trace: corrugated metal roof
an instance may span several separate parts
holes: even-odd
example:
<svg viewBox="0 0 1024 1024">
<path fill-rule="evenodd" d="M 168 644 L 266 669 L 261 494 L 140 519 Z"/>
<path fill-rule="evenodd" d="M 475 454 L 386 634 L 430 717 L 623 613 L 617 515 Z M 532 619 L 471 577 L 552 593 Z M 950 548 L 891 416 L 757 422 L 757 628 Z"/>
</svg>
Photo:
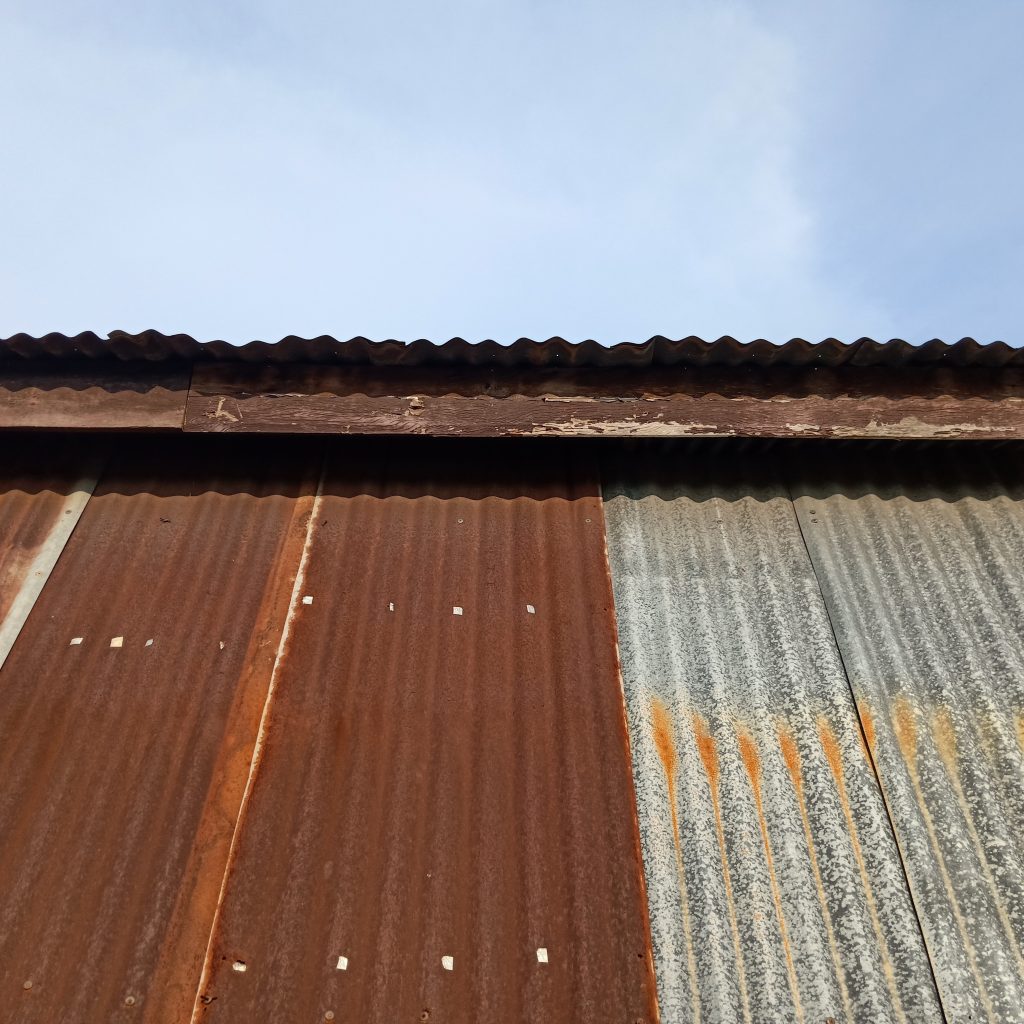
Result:
<svg viewBox="0 0 1024 1024">
<path fill-rule="evenodd" d="M 677 458 L 625 463 L 605 484 L 609 542 L 662 1016 L 668 1022 L 817 1021 L 925 1022 L 942 1020 L 927 957 L 877 782 L 860 738 L 857 716 L 816 582 L 786 491 L 757 458 L 727 459 L 719 447 L 705 464 L 676 449 Z"/>
<path fill-rule="evenodd" d="M 795 506 L 821 581 L 857 702 L 902 851 L 949 1020 L 1024 1021 L 1024 633 L 1024 496 L 1018 462 L 992 467 L 981 452 L 967 460 L 953 452 L 939 462 L 874 460 L 834 465 L 804 488 Z"/>
<path fill-rule="evenodd" d="M 438 344 L 422 339 L 406 343 L 394 340 L 372 341 L 359 336 L 345 341 L 324 335 L 310 339 L 288 336 L 275 343 L 256 341 L 237 346 L 221 340 L 201 342 L 186 334 L 166 335 L 152 330 L 134 334 L 118 331 L 105 338 L 91 332 L 70 336 L 56 333 L 38 337 L 20 333 L 0 341 L 0 358 L 116 359 L 121 360 L 222 360 L 258 363 L 298 362 L 416 366 L 439 365 L 570 367 L 602 366 L 615 367 L 731 365 L 779 366 L 961 366 L 998 367 L 1024 366 L 1024 350 L 999 341 L 980 343 L 967 337 L 951 344 L 935 339 L 916 346 L 899 339 L 880 342 L 865 337 L 848 343 L 831 338 L 816 343 L 797 338 L 778 344 L 762 339 L 745 343 L 728 336 L 709 341 L 692 336 L 675 340 L 658 335 L 644 342 L 606 346 L 590 340 L 574 344 L 556 336 L 539 342 L 523 338 L 505 346 L 489 340 L 473 343 L 457 338 Z"/>
</svg>

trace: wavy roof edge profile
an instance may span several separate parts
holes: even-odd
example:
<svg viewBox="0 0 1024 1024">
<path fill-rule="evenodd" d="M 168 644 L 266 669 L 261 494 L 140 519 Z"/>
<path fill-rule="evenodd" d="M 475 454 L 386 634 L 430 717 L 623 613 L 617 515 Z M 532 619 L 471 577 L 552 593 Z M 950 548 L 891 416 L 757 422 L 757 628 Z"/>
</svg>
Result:
<svg viewBox="0 0 1024 1024">
<path fill-rule="evenodd" d="M 951 343 L 935 339 L 916 345 L 897 338 L 882 342 L 864 337 L 848 343 L 832 337 L 815 343 L 799 337 L 777 344 L 763 339 L 743 342 L 727 335 L 710 341 L 693 336 L 678 339 L 656 336 L 642 343 L 623 343 L 607 346 L 592 340 L 575 343 L 556 336 L 542 341 L 523 338 L 507 345 L 488 340 L 473 343 L 457 337 L 440 344 L 422 338 L 408 343 L 395 340 L 374 341 L 360 336 L 343 341 L 326 335 L 307 339 L 291 335 L 275 343 L 254 341 L 239 346 L 222 340 L 200 341 L 189 335 L 146 331 L 135 334 L 115 330 L 106 338 L 92 332 L 69 335 L 53 333 L 37 337 L 22 333 L 0 340 L 0 359 L 114 359 L 124 361 L 214 360 L 253 363 L 304 363 L 391 366 L 456 365 L 483 367 L 632 367 L 687 365 L 840 367 L 845 366 L 973 366 L 994 368 L 1024 366 L 1024 350 L 999 341 L 983 343 L 967 337 Z"/>
</svg>

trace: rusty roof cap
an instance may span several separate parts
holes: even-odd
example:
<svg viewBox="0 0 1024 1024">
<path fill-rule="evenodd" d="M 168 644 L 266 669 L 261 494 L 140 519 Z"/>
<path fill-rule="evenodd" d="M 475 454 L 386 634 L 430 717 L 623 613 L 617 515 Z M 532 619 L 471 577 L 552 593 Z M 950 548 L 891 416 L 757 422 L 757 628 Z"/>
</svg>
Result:
<svg viewBox="0 0 1024 1024">
<path fill-rule="evenodd" d="M 327 335 L 307 339 L 291 335 L 273 344 L 256 340 L 240 346 L 222 340 L 200 341 L 188 335 L 146 331 L 136 334 L 113 330 L 107 339 L 89 331 L 72 336 L 55 333 L 37 337 L 22 333 L 0 340 L 0 359 L 115 359 L 124 361 L 211 360 L 256 363 L 305 363 L 389 366 L 462 365 L 481 367 L 581 367 L 716 366 L 973 366 L 994 368 L 1024 365 L 1024 350 L 999 341 L 981 343 L 968 337 L 950 344 L 936 338 L 916 346 L 898 338 L 881 342 L 866 337 L 846 343 L 832 337 L 815 343 L 798 337 L 779 344 L 760 339 L 745 343 L 727 335 L 711 341 L 692 336 L 679 339 L 656 336 L 642 343 L 623 343 L 607 346 L 590 339 L 576 344 L 556 336 L 542 341 L 521 338 L 507 346 L 491 340 L 472 343 L 458 337 L 439 344 L 422 338 L 408 343 L 395 340 L 372 341 L 362 336 L 343 341 Z"/>
</svg>

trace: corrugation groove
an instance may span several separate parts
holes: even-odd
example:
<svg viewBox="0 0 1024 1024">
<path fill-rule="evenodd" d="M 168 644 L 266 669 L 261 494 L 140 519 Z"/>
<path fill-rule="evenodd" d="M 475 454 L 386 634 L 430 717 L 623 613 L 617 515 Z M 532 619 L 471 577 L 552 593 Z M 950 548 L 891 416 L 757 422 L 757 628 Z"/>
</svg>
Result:
<svg viewBox="0 0 1024 1024">
<path fill-rule="evenodd" d="M 834 338 L 813 342 L 798 338 L 777 344 L 764 339 L 742 342 L 729 336 L 708 340 L 692 336 L 679 339 L 656 336 L 641 343 L 601 344 L 593 340 L 574 343 L 558 337 L 539 340 L 523 338 L 506 345 L 489 340 L 472 343 L 458 337 L 438 344 L 422 338 L 408 343 L 394 340 L 372 341 L 361 336 L 342 341 L 326 335 L 308 339 L 290 335 L 273 343 L 255 341 L 239 346 L 220 340 L 201 342 L 188 335 L 146 331 L 135 334 L 115 330 L 107 339 L 89 331 L 71 336 L 55 333 L 37 337 L 22 333 L 0 340 L 0 358 L 32 358 L 146 360 L 213 360 L 258 363 L 297 362 L 417 366 L 422 365 L 626 367 L 689 365 L 894 366 L 929 365 L 1004 367 L 1024 365 L 1024 350 L 996 341 L 981 343 L 968 337 L 949 344 L 936 338 L 918 346 L 899 339 L 876 341 L 867 337 L 846 343 Z"/>
<path fill-rule="evenodd" d="M 124 445 L 86 510 L 0 674 L 0 777 L 0 954 L 6 991 L 0 999 L 0 1021 L 137 1019 L 165 1024 L 188 1018 L 267 679 L 264 647 L 283 622 L 276 581 L 294 570 L 293 511 L 302 482 L 303 455 L 294 452 L 287 469 L 274 468 L 266 449 L 152 442 Z M 112 637 L 124 637 L 123 647 L 111 648 Z"/>
<path fill-rule="evenodd" d="M 340 448 L 330 467 L 309 558 L 306 589 L 313 602 L 300 608 L 272 710 L 266 745 L 213 944 L 213 976 L 202 997 L 202 1019 L 333 1019 L 340 1024 L 411 1020 L 652 1021 L 656 1018 L 612 634 L 597 482 L 570 468 L 563 449 L 536 465 L 525 448 L 506 448 L 497 474 L 485 446 L 437 447 L 427 441 L 413 448 L 387 445 Z"/>
<path fill-rule="evenodd" d="M 806 1021 L 920 1022 L 942 1020 L 930 969 L 877 782 L 863 747 L 851 695 L 787 492 L 761 458 L 723 459 L 721 446 L 660 448 L 658 458 L 611 460 L 606 474 L 605 505 L 660 1004 L 665 1022 Z"/>
<path fill-rule="evenodd" d="M 1024 597 L 1024 503 L 1018 459 L 987 465 L 983 455 L 969 461 L 952 452 L 944 459 L 913 464 L 877 457 L 814 474 L 805 467 L 791 470 L 802 483 L 797 509 L 828 606 L 862 717 L 870 723 L 872 748 L 920 915 L 949 1020 L 1024 1021 L 1024 806 L 1021 795 L 1024 778 L 1024 647 L 1020 626 Z"/>
</svg>

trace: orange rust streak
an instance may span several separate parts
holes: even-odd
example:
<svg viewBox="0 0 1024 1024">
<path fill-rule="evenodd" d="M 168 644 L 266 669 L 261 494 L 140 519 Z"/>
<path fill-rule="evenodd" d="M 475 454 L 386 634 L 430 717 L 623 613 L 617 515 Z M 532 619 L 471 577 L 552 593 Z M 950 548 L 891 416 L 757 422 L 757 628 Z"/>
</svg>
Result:
<svg viewBox="0 0 1024 1024">
<path fill-rule="evenodd" d="M 847 825 L 852 848 L 866 896 L 869 912 L 874 930 L 878 939 L 884 974 L 896 1010 L 901 1020 L 906 1020 L 886 942 L 881 926 L 876 905 L 846 788 L 841 752 L 835 734 L 823 714 L 818 720 L 819 739 L 835 781 L 841 805 Z"/>
<path fill-rule="evenodd" d="M 853 1010 L 843 970 L 831 915 L 826 898 L 824 885 L 818 862 L 809 819 L 804 797 L 803 778 L 799 751 L 793 736 L 783 727 L 778 728 L 778 739 L 783 759 L 792 780 L 797 800 L 818 897 L 822 912 L 845 1013 L 848 1020 L 853 1020 Z"/>
<path fill-rule="evenodd" d="M 750 1024 L 751 1018 L 746 982 L 745 967 L 742 954 L 726 848 L 719 796 L 719 765 L 716 741 L 709 731 L 706 723 L 700 715 L 694 713 L 693 720 L 697 747 L 709 782 L 715 818 L 717 840 L 719 846 L 727 904 L 744 1015 L 744 1019 Z"/>
<path fill-rule="evenodd" d="M 694 1020 L 701 1021 L 701 1005 L 697 982 L 697 969 L 688 902 L 688 895 L 684 869 L 681 835 L 678 820 L 676 792 L 676 778 L 678 766 L 678 758 L 673 735 L 673 724 L 669 711 L 658 698 L 653 697 L 651 704 L 653 738 L 665 772 L 673 833 L 677 872 L 687 949 L 689 979 L 693 1002 Z"/>
<path fill-rule="evenodd" d="M 917 765 L 917 729 L 914 709 L 905 697 L 897 697 L 893 703 L 893 728 L 907 767 L 917 803 L 922 815 L 936 861 L 964 946 L 971 964 L 971 971 L 977 983 L 979 993 L 989 1019 L 995 1020 L 993 1006 L 977 961 L 977 955 L 946 866 L 931 813 L 926 801 Z"/>
<path fill-rule="evenodd" d="M 803 1020 L 803 1012 L 788 933 L 781 900 L 763 805 L 761 789 L 761 763 L 756 743 L 750 735 L 740 730 L 737 735 L 741 757 L 750 780 L 755 799 L 762 839 L 768 868 L 771 891 L 780 927 L 780 932 L 787 965 L 787 971 L 791 994 L 798 1019 Z"/>
<path fill-rule="evenodd" d="M 949 708 L 939 707 L 932 715 L 932 734 L 936 747 L 945 766 L 960 809 L 973 843 L 975 854 L 984 874 L 1004 931 L 1009 940 L 1011 950 L 1016 960 L 1018 973 L 1024 977 L 1024 958 L 1021 953 L 1021 947 L 988 861 L 987 854 L 974 822 L 972 813 L 960 778 L 955 728 Z"/>
<path fill-rule="evenodd" d="M 862 732 L 869 754 L 874 752 L 876 744 L 876 733 L 873 715 L 867 703 L 863 701 L 858 701 L 856 707 L 861 723 Z"/>
</svg>

